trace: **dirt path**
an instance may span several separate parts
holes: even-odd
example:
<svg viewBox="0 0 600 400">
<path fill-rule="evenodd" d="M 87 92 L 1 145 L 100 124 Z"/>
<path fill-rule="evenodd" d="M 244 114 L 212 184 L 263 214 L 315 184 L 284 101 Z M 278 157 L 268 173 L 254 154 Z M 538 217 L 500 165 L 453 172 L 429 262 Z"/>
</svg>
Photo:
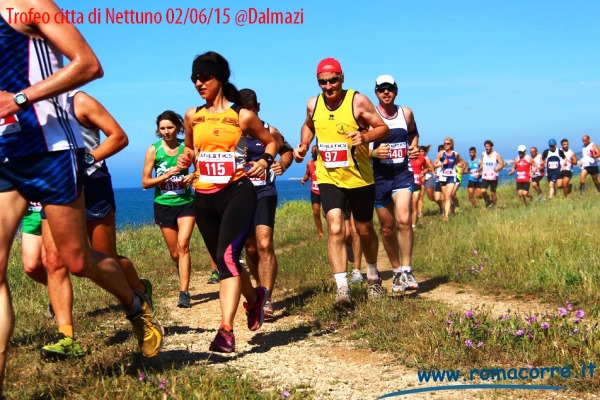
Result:
<svg viewBox="0 0 600 400">
<path fill-rule="evenodd" d="M 220 320 L 220 311 L 218 299 L 218 285 L 206 285 L 206 275 L 195 274 L 192 278 L 191 291 L 193 308 L 184 310 L 176 308 L 176 294 L 158 300 L 162 315 L 169 315 L 171 319 L 163 320 L 167 333 L 163 352 L 169 354 L 206 353 L 207 357 L 195 361 L 213 368 L 232 367 L 246 372 L 254 378 L 260 380 L 264 388 L 276 389 L 282 394 L 293 387 L 301 386 L 314 393 L 314 399 L 373 399 L 393 392 L 437 385 L 430 383 L 419 383 L 416 370 L 404 367 L 396 355 L 378 353 L 358 348 L 360 343 L 346 341 L 336 334 L 316 335 L 303 325 L 301 317 L 286 313 L 281 306 L 293 294 L 277 292 L 275 300 L 275 320 L 265 323 L 258 332 L 250 332 L 246 327 L 246 320 L 241 304 L 236 319 L 236 352 L 233 356 L 208 352 L 208 347 L 214 336 Z M 472 290 L 445 283 L 439 284 L 428 281 L 419 295 L 423 298 L 442 301 L 463 309 L 472 309 L 486 305 L 495 314 L 503 314 L 509 307 L 513 310 L 543 310 L 549 307 L 531 300 L 523 301 L 481 295 Z M 393 398 L 428 399 L 583 399 L 599 398 L 593 395 L 569 394 L 560 392 L 475 390 L 425 393 Z M 381 271 L 390 270 L 389 264 L 381 263 Z M 386 279 L 384 286 L 391 287 L 391 279 Z M 380 260 L 386 259 L 382 253 Z"/>
</svg>

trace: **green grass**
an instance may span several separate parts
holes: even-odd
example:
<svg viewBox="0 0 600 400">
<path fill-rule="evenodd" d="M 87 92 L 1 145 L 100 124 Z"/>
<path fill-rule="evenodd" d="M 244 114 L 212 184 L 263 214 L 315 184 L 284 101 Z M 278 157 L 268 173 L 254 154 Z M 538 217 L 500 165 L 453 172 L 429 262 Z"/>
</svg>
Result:
<svg viewBox="0 0 600 400">
<path fill-rule="evenodd" d="M 597 325 L 600 309 L 598 298 L 599 262 L 596 235 L 600 198 L 590 190 L 581 198 L 577 193 L 565 200 L 561 198 L 524 207 L 520 207 L 514 188 L 510 186 L 499 187 L 500 209 L 471 209 L 464 188 L 460 190 L 461 212 L 445 224 L 435 213 L 435 205 L 426 201 L 426 215 L 417 229 L 413 264 L 417 278 L 454 282 L 482 293 L 504 296 L 532 296 L 548 303 L 547 310 L 528 310 L 525 299 L 519 315 L 512 312 L 509 318 L 499 318 L 484 310 L 474 310 L 472 318 L 446 304 L 407 295 L 368 302 L 364 286 L 351 288 L 357 306 L 353 312 L 339 313 L 332 308 L 335 286 L 327 258 L 326 239 L 317 239 L 309 203 L 287 202 L 278 210 L 275 238 L 279 267 L 275 296 L 292 296 L 286 303 L 287 311 L 305 317 L 305 328 L 315 333 L 341 335 L 373 350 L 397 353 L 407 367 L 420 369 L 570 365 L 576 368 L 582 362 L 598 361 L 600 350 Z M 39 348 L 54 334 L 56 328 L 43 319 L 47 300 L 46 290 L 23 275 L 20 257 L 20 245 L 17 239 L 9 263 L 9 276 L 17 322 L 11 345 L 5 393 L 14 399 L 101 398 L 143 399 L 147 398 L 204 399 L 280 399 L 281 394 L 252 380 L 252 370 L 215 369 L 185 358 L 177 362 L 144 359 L 138 353 L 127 322 L 115 300 L 86 280 L 74 279 L 75 321 L 78 339 L 88 352 L 85 358 L 57 363 L 41 362 L 38 355 Z M 159 230 L 154 226 L 143 226 L 118 233 L 119 252 L 130 257 L 141 275 L 152 280 L 156 297 L 178 292 L 177 278 Z M 199 235 L 196 230 L 192 239 L 193 274 L 209 275 L 208 259 Z M 598 391 L 600 381 L 595 378 L 560 381 L 572 388 L 588 392 Z M 289 388 L 290 399 L 312 398 L 311 388 Z M 557 308 L 568 301 L 574 306 L 565 317 L 557 315 Z M 578 308 L 586 312 L 583 319 L 575 324 L 573 315 Z M 537 321 L 527 322 L 533 313 Z M 163 321 L 170 317 L 158 314 Z"/>
</svg>

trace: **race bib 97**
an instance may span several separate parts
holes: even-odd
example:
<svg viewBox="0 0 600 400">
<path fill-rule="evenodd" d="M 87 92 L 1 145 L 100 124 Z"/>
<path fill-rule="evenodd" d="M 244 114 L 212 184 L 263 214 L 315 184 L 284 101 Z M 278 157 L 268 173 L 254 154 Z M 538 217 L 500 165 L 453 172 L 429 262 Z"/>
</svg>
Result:
<svg viewBox="0 0 600 400">
<path fill-rule="evenodd" d="M 319 143 L 319 149 L 320 155 L 325 167 L 328 168 L 347 167 L 349 166 L 348 147 L 348 143 Z"/>
</svg>

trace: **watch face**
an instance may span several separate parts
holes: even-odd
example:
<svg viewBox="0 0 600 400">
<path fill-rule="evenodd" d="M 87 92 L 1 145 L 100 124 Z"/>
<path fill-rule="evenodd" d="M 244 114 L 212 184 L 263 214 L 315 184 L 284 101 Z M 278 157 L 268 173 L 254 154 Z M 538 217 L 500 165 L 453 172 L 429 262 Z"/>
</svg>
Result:
<svg viewBox="0 0 600 400">
<path fill-rule="evenodd" d="M 18 105 L 22 105 L 27 103 L 27 98 L 23 93 L 19 93 L 14 96 L 15 101 Z"/>
<path fill-rule="evenodd" d="M 86 164 L 90 165 L 90 166 L 94 164 L 96 160 L 95 160 L 94 156 L 88 153 L 88 154 L 85 155 L 85 159 L 84 159 Z"/>
</svg>

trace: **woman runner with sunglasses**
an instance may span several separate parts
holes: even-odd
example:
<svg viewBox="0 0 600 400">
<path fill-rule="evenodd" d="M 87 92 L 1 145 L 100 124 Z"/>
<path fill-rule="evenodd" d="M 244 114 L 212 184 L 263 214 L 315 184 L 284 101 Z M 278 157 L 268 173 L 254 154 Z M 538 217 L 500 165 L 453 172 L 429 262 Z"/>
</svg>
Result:
<svg viewBox="0 0 600 400">
<path fill-rule="evenodd" d="M 184 122 L 186 147 L 178 162 L 179 168 L 188 168 L 192 162 L 196 163 L 196 179 L 193 184 L 195 191 L 196 223 L 210 253 L 218 266 L 220 281 L 220 300 L 222 316 L 221 324 L 209 350 L 228 353 L 235 350 L 233 324 L 240 298 L 240 294 L 244 296 L 248 327 L 252 331 L 257 330 L 262 324 L 264 317 L 263 308 L 269 293 L 264 287 L 253 288 L 248 272 L 240 266 L 240 253 L 253 225 L 253 217 L 257 199 L 253 185 L 248 177 L 258 177 L 270 167 L 278 151 L 278 147 L 272 136 L 265 128 L 256 113 L 242 108 L 240 94 L 233 84 L 229 82 L 230 70 L 227 60 L 217 53 L 210 51 L 194 58 L 191 80 L 201 97 L 207 102 L 203 106 L 189 108 L 185 115 Z M 258 161 L 250 163 L 250 169 L 245 171 L 246 133 L 258 139 L 265 145 L 265 152 Z"/>
</svg>

